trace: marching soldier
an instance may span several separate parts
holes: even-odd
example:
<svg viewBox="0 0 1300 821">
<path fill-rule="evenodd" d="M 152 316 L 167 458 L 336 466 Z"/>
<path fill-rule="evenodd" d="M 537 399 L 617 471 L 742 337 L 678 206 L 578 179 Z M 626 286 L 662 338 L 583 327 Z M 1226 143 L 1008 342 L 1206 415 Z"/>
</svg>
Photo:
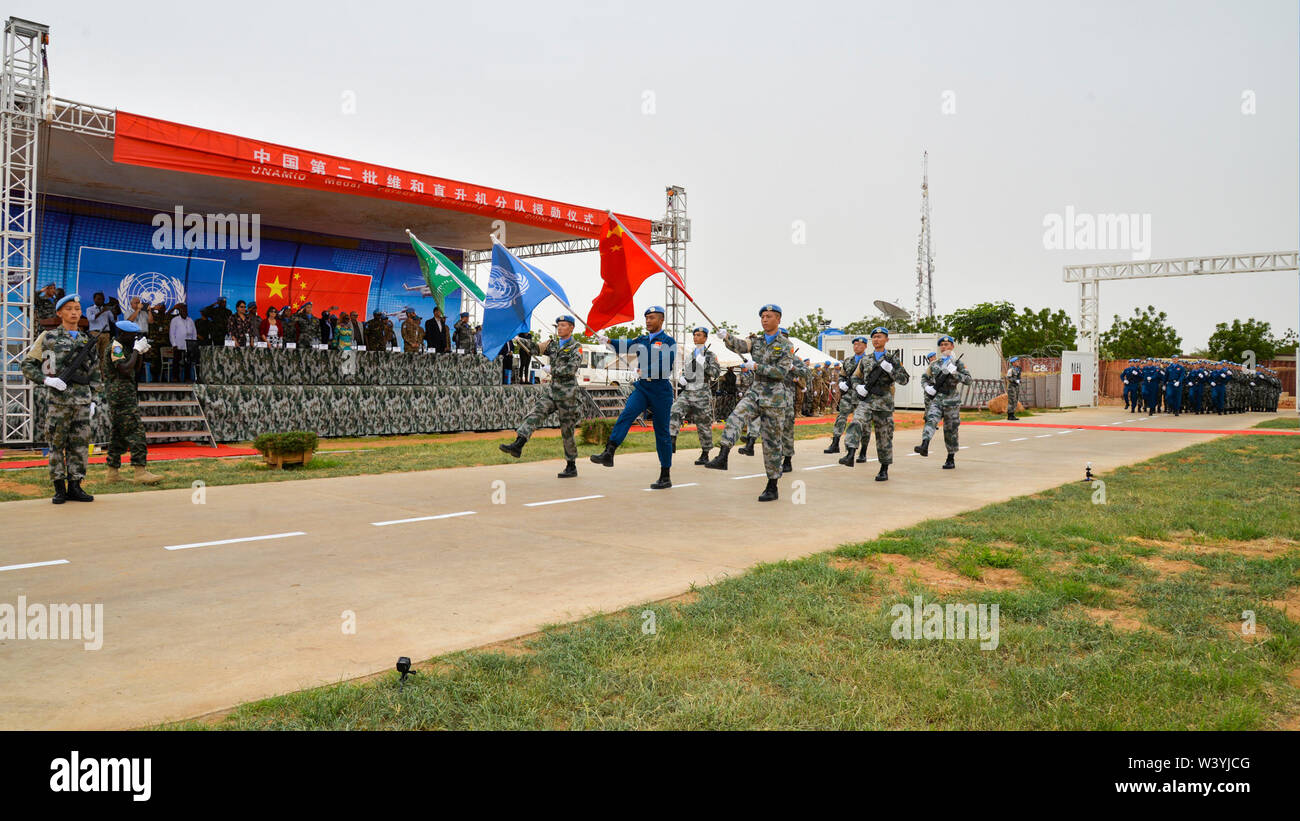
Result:
<svg viewBox="0 0 1300 821">
<path fill-rule="evenodd" d="M 136 482 L 142 484 L 157 484 L 162 477 L 147 471 L 147 448 L 138 405 L 138 376 L 143 367 L 143 358 L 150 346 L 140 327 L 129 319 L 116 322 L 117 333 L 107 352 L 105 367 L 105 399 L 109 408 L 111 431 L 107 455 L 107 479 L 110 483 L 121 481 L 119 473 L 122 454 L 129 452 Z"/>
<path fill-rule="evenodd" d="M 1136 357 L 1129 360 L 1129 365 L 1121 372 L 1121 380 L 1123 385 L 1122 394 L 1126 411 L 1135 411 L 1139 410 L 1142 376 Z"/>
<path fill-rule="evenodd" d="M 929 399 L 926 411 L 921 445 L 913 449 L 922 456 L 928 456 L 928 446 L 942 417 L 947 458 L 943 469 L 955 469 L 955 454 L 959 448 L 958 429 L 960 422 L 960 386 L 971 384 L 972 378 L 963 362 L 953 356 L 955 341 L 951 336 L 945 335 L 939 338 L 940 356 L 932 353 L 927 357 L 929 364 L 922 376 L 922 384 Z"/>
<path fill-rule="evenodd" d="M 713 414 L 711 385 L 722 372 L 715 353 L 707 348 L 708 327 L 696 326 L 692 332 L 695 346 L 690 358 L 684 362 L 681 374 L 678 379 L 681 389 L 671 408 L 669 430 L 673 451 L 676 452 L 677 437 L 685 420 L 695 423 L 702 455 L 696 460 L 695 465 L 707 465 L 712 444 L 712 430 Z"/>
<path fill-rule="evenodd" d="M 419 352 L 423 347 L 424 333 L 422 324 L 414 309 L 407 307 L 405 311 L 405 318 L 401 326 L 401 333 L 405 352 Z"/>
<path fill-rule="evenodd" d="M 1015 412 L 1017 408 L 1022 372 L 1022 368 L 1018 365 L 1019 355 L 1008 358 L 1009 368 L 1006 374 L 1007 392 L 1007 421 L 1018 421 Z"/>
<path fill-rule="evenodd" d="M 1172 412 L 1175 417 L 1181 414 L 1183 391 L 1183 383 L 1187 376 L 1187 370 L 1175 355 L 1164 370 L 1165 388 L 1165 406 L 1167 411 Z"/>
<path fill-rule="evenodd" d="M 830 446 L 823 452 L 829 454 L 840 453 L 840 441 L 850 415 L 858 404 L 855 389 L 860 382 L 856 381 L 859 361 L 865 356 L 868 339 L 864 336 L 856 336 L 852 341 L 853 355 L 844 359 L 841 364 L 841 372 L 837 387 L 840 395 L 837 407 L 837 418 L 833 427 L 833 437 Z"/>
<path fill-rule="evenodd" d="M 1208 379 L 1208 371 L 1203 360 L 1197 360 L 1187 376 L 1189 391 L 1188 399 L 1190 411 L 1198 415 L 1204 412 L 1203 392 Z"/>
<path fill-rule="evenodd" d="M 756 339 L 740 339 L 724 330 L 718 333 L 728 348 L 740 354 L 748 353 L 753 358 L 745 364 L 745 371 L 752 371 L 755 377 L 753 384 L 728 418 L 720 444 L 720 452 L 705 466 L 711 469 L 726 470 L 728 466 L 728 453 L 738 438 L 741 427 L 759 417 L 763 419 L 762 430 L 764 466 L 768 482 L 758 499 L 761 503 L 778 499 L 777 481 L 780 477 L 783 452 L 781 441 L 783 415 L 787 402 L 785 379 L 794 365 L 793 348 L 788 338 L 778 331 L 782 308 L 772 303 L 760 308 L 760 319 L 764 333 Z"/>
<path fill-rule="evenodd" d="M 21 364 L 25 378 L 49 388 L 46 422 L 46 440 L 50 448 L 49 469 L 55 492 L 52 503 L 61 504 L 69 500 L 84 502 L 94 501 L 80 486 L 85 476 L 92 421 L 96 408 L 95 400 L 102 385 L 99 363 L 94 355 L 97 349 L 89 334 L 78 330 L 81 308 L 77 294 L 69 294 L 56 303 L 56 315 L 60 320 L 60 327 L 43 332 L 38 336 Z"/>
<path fill-rule="evenodd" d="M 549 358 L 549 364 L 542 367 L 542 371 L 551 375 L 550 384 L 537 390 L 534 407 L 517 430 L 517 437 L 513 443 L 500 445 L 499 450 L 518 458 L 533 432 L 552 411 L 558 415 L 566 463 L 565 470 L 556 475 L 559 479 L 577 477 L 576 465 L 577 451 L 574 436 L 574 430 L 581 417 L 580 389 L 576 381 L 576 374 L 582 364 L 581 346 L 572 335 L 576 322 L 573 316 L 565 314 L 556 319 L 557 339 L 547 340 L 538 350 Z M 520 338 L 520 345 L 534 346 L 531 339 Z"/>
<path fill-rule="evenodd" d="M 860 360 L 855 369 L 862 377 L 854 392 L 859 400 L 848 428 L 846 455 L 838 461 L 849 468 L 854 466 L 854 455 L 860 444 L 864 455 L 867 448 L 867 440 L 874 428 L 880 470 L 874 480 L 888 481 L 888 467 L 892 462 L 894 423 L 894 385 L 906 385 L 911 379 L 898 357 L 884 349 L 890 334 L 885 327 L 876 327 L 871 332 L 872 352 Z"/>
</svg>

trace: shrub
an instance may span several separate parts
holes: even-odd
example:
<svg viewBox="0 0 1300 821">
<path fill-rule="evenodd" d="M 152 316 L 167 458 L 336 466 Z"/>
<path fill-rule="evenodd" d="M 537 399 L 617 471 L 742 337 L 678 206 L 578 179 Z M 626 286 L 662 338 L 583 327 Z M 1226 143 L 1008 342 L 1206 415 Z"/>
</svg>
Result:
<svg viewBox="0 0 1300 821">
<path fill-rule="evenodd" d="M 605 418 L 595 418 L 582 421 L 580 425 L 581 440 L 587 444 L 596 444 L 603 445 L 608 439 L 613 427 L 613 420 Z"/>
<path fill-rule="evenodd" d="M 288 431 L 290 432 L 260 434 L 252 443 L 252 447 L 264 455 L 289 454 L 304 452 L 314 452 L 318 444 L 318 437 L 316 433 L 308 431 Z"/>
</svg>

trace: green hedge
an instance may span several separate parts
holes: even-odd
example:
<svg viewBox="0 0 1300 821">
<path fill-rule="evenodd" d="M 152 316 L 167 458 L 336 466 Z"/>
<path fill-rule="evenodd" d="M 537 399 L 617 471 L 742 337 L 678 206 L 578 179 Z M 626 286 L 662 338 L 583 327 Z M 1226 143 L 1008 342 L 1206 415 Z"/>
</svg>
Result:
<svg viewBox="0 0 1300 821">
<path fill-rule="evenodd" d="M 283 454 L 290 454 L 304 452 L 314 452 L 318 444 L 318 437 L 315 432 L 305 431 L 288 431 L 290 432 L 260 434 L 253 442 L 252 446 L 264 455 Z"/>
<path fill-rule="evenodd" d="M 603 418 L 586 419 L 580 423 L 580 432 L 582 443 L 604 445 L 608 439 L 613 427 L 614 420 Z"/>
</svg>

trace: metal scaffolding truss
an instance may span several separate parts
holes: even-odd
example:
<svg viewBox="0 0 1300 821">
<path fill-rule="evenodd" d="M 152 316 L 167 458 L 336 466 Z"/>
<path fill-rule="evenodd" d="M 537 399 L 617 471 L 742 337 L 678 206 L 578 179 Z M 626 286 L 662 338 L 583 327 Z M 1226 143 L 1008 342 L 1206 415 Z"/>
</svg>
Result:
<svg viewBox="0 0 1300 821">
<path fill-rule="evenodd" d="M 45 45 L 48 39 L 47 26 L 11 17 L 5 23 L 3 64 L 0 68 L 0 174 L 4 177 L 0 198 L 0 270 L 4 287 L 0 296 L 0 347 L 3 351 L 0 391 L 0 436 L 4 445 L 33 442 L 33 387 L 21 373 L 21 360 L 32 338 L 35 267 L 37 191 L 41 115 L 46 100 Z"/>
<path fill-rule="evenodd" d="M 69 100 L 54 98 L 52 112 L 48 122 L 51 127 L 76 133 L 105 137 L 112 137 L 115 133 L 115 110 Z"/>
<path fill-rule="evenodd" d="M 1080 284 L 1079 327 L 1082 346 L 1093 353 L 1093 376 L 1094 396 L 1098 395 L 1099 383 L 1098 363 L 1100 329 L 1099 286 L 1102 281 L 1126 280 L 1161 277 L 1245 273 L 1297 271 L 1300 252 L 1289 251 L 1190 257 L 1067 266 L 1063 267 L 1063 278 L 1066 283 L 1074 282 Z"/>
</svg>

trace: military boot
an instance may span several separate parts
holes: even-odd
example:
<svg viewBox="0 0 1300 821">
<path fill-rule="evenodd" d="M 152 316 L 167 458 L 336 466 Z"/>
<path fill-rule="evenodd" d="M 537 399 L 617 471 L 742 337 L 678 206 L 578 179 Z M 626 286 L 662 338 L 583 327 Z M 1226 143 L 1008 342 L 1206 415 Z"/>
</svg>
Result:
<svg viewBox="0 0 1300 821">
<path fill-rule="evenodd" d="M 728 457 L 731 446 L 721 445 L 718 454 L 707 463 L 705 467 L 711 469 L 724 470 L 728 470 Z"/>
<path fill-rule="evenodd" d="M 670 477 L 670 468 L 661 466 L 661 472 L 658 480 L 651 484 L 650 488 L 655 490 L 671 488 L 672 485 Z"/>
<path fill-rule="evenodd" d="M 572 478 L 577 476 L 576 465 L 573 460 L 567 460 L 565 469 L 561 472 L 557 474 L 557 478 Z"/>
<path fill-rule="evenodd" d="M 133 470 L 135 483 L 140 484 L 152 485 L 157 484 L 162 480 L 161 476 L 151 473 L 144 465 L 134 465 Z"/>
<path fill-rule="evenodd" d="M 948 453 L 947 459 L 942 467 L 945 469 L 955 469 L 955 463 L 954 454 Z"/>
<path fill-rule="evenodd" d="M 89 502 L 93 501 L 94 497 L 84 491 L 81 487 L 81 480 L 77 479 L 68 479 L 67 499 L 80 502 Z"/>
<path fill-rule="evenodd" d="M 122 481 L 118 467 L 108 466 L 106 472 L 106 481 L 109 483 L 114 483 Z"/>
<path fill-rule="evenodd" d="M 923 439 L 921 444 L 914 447 L 914 451 L 923 457 L 928 457 L 928 453 L 929 439 Z"/>
<path fill-rule="evenodd" d="M 1007 416 L 1007 421 L 1019 421 L 1019 417 L 1015 416 L 1014 412 L 1009 412 Z"/>
<path fill-rule="evenodd" d="M 888 481 L 888 464 L 881 464 L 880 470 L 875 477 L 875 481 Z"/>
<path fill-rule="evenodd" d="M 840 445 L 841 435 L 834 435 L 831 442 L 830 446 L 823 451 L 824 453 L 829 454 L 840 453 Z"/>
<path fill-rule="evenodd" d="M 66 481 L 62 479 L 58 479 L 53 481 L 55 493 L 52 499 L 52 503 L 57 504 L 64 504 L 67 500 L 67 494 Z"/>
<path fill-rule="evenodd" d="M 855 458 L 856 447 L 848 447 L 844 456 L 838 460 L 839 464 L 849 467 L 853 467 Z"/>
<path fill-rule="evenodd" d="M 765 489 L 758 498 L 759 502 L 773 501 L 778 499 L 777 479 L 768 479 Z"/>
<path fill-rule="evenodd" d="M 738 453 L 749 456 L 755 455 L 754 445 L 756 440 L 755 437 L 745 437 L 745 445 L 738 449 Z"/>
<path fill-rule="evenodd" d="M 793 471 L 791 460 L 791 456 L 787 456 L 784 457 L 782 465 L 782 472 L 787 474 Z"/>
<path fill-rule="evenodd" d="M 509 444 L 503 444 L 499 445 L 499 449 L 503 452 L 516 458 L 521 456 L 522 449 L 528 440 L 521 435 L 517 435 L 515 441 Z"/>
<path fill-rule="evenodd" d="M 701 449 L 701 456 L 693 463 L 696 465 L 707 465 L 709 461 L 709 449 Z"/>
<path fill-rule="evenodd" d="M 863 463 L 867 461 L 867 445 L 865 441 L 861 447 L 860 451 L 858 453 L 856 462 Z"/>
<path fill-rule="evenodd" d="M 604 451 L 600 454 L 594 454 L 589 457 L 592 462 L 607 467 L 612 467 L 614 463 L 614 452 L 618 446 L 607 441 Z"/>
</svg>

